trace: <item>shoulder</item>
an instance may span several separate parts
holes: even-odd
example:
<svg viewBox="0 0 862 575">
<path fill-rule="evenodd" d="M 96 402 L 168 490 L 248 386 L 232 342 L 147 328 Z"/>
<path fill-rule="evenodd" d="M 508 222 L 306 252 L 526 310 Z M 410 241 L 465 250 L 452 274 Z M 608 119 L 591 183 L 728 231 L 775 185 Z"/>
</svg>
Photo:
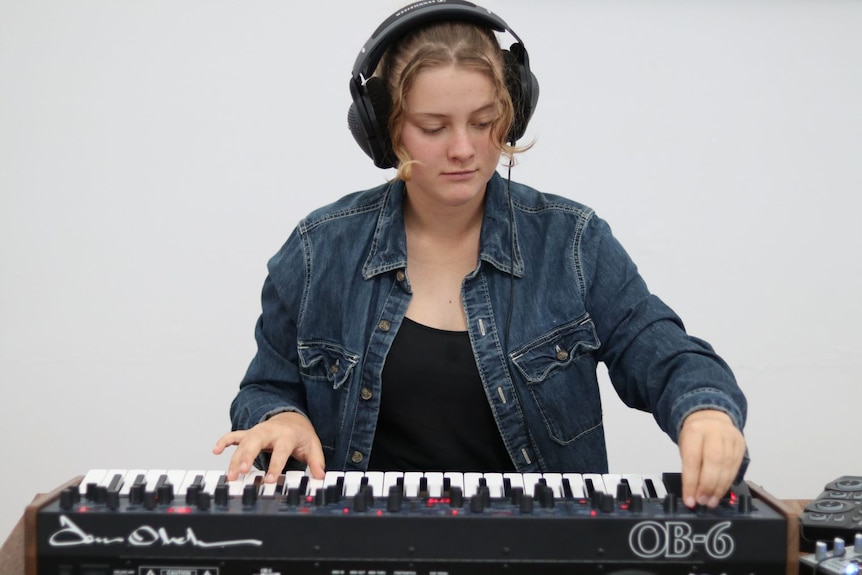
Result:
<svg viewBox="0 0 862 575">
<path fill-rule="evenodd" d="M 307 232 L 326 223 L 340 221 L 353 217 L 377 212 L 386 204 L 396 184 L 386 183 L 369 189 L 348 194 L 331 203 L 315 209 L 300 221 L 299 228 L 301 232 Z"/>
<path fill-rule="evenodd" d="M 513 181 L 509 186 L 514 208 L 524 213 L 543 214 L 559 214 L 587 220 L 594 216 L 594 209 L 575 200 L 556 193 L 543 192 L 525 184 Z"/>
</svg>

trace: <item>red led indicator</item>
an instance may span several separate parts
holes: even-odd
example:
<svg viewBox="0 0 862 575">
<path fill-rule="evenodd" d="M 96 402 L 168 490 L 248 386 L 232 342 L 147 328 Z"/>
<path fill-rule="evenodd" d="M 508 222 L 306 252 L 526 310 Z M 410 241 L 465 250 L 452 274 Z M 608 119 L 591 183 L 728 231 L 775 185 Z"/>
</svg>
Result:
<svg viewBox="0 0 862 575">
<path fill-rule="evenodd" d="M 342 514 L 348 514 L 350 510 L 349 509 L 349 508 L 344 507 L 346 508 L 343 508 L 342 512 L 344 513 Z"/>
<path fill-rule="evenodd" d="M 168 509 L 168 513 L 183 514 L 187 514 L 191 512 L 193 510 L 189 507 L 184 507 L 171 507 Z"/>
<path fill-rule="evenodd" d="M 78 510 L 80 512 L 86 512 L 90 511 L 90 508 L 85 506 L 81 506 L 83 507 L 79 507 Z"/>
</svg>

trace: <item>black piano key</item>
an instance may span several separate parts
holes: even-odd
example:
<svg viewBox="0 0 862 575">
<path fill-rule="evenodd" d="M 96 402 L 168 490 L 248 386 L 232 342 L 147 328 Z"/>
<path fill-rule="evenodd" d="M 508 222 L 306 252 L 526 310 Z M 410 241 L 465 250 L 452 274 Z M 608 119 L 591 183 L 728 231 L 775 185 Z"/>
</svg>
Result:
<svg viewBox="0 0 862 575">
<path fill-rule="evenodd" d="M 574 494 L 572 490 L 570 481 L 566 476 L 562 480 L 562 485 L 563 495 L 565 499 L 574 499 Z"/>
</svg>

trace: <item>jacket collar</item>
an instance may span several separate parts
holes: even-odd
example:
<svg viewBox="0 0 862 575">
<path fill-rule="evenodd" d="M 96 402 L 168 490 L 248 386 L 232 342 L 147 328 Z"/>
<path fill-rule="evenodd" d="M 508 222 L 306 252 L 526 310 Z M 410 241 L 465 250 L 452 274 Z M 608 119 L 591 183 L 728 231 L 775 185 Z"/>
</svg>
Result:
<svg viewBox="0 0 862 575">
<path fill-rule="evenodd" d="M 480 239 L 480 260 L 492 265 L 504 273 L 522 277 L 525 271 L 514 220 L 510 218 L 507 184 L 496 171 L 486 186 L 484 214 Z M 369 279 L 376 275 L 397 269 L 405 269 L 407 262 L 406 237 L 403 220 L 403 211 L 406 188 L 403 181 L 398 180 L 389 185 L 385 191 L 371 248 L 363 269 L 363 278 Z"/>
</svg>

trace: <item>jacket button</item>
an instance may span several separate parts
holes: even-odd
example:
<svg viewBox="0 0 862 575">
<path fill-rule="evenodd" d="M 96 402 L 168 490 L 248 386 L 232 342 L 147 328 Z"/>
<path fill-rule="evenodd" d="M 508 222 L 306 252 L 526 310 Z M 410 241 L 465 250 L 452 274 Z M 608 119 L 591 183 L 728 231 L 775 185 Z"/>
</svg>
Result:
<svg viewBox="0 0 862 575">
<path fill-rule="evenodd" d="M 362 399 L 367 401 L 367 400 L 371 399 L 373 395 L 372 391 L 369 388 L 365 387 L 361 389 L 360 395 Z"/>
<path fill-rule="evenodd" d="M 391 329 L 391 325 L 389 321 L 384 319 L 385 320 L 381 320 L 378 324 L 378 328 L 382 331 L 387 332 Z"/>
<path fill-rule="evenodd" d="M 556 353 L 556 358 L 560 361 L 564 361 L 568 359 L 569 358 L 569 354 L 566 350 L 562 349 L 558 349 Z"/>
<path fill-rule="evenodd" d="M 351 459 L 353 463 L 360 463 L 363 459 L 363 455 L 360 451 L 355 451 L 352 455 Z"/>
<path fill-rule="evenodd" d="M 334 364 L 329 368 L 329 372 L 334 375 L 338 373 L 340 370 L 340 369 L 339 365 L 335 364 Z"/>
<path fill-rule="evenodd" d="M 397 282 L 401 282 L 405 281 L 406 277 L 406 273 L 402 270 L 398 270 L 396 274 Z"/>
</svg>

